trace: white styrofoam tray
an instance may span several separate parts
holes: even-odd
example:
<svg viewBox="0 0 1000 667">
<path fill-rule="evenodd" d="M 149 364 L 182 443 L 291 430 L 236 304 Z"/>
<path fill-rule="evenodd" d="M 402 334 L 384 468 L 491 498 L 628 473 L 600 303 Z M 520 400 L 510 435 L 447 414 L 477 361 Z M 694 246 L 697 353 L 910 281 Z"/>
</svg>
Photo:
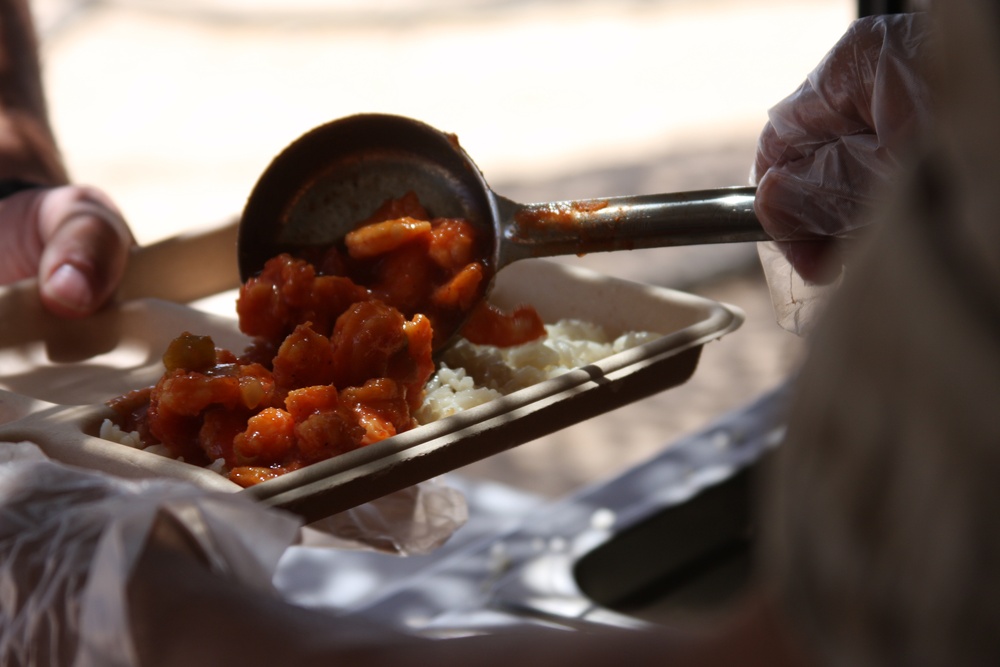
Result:
<svg viewBox="0 0 1000 667">
<path fill-rule="evenodd" d="M 168 476 L 185 479 L 202 487 L 248 494 L 264 503 L 297 512 L 309 520 L 321 518 L 508 449 L 686 381 L 695 372 L 702 345 L 738 328 L 743 316 L 734 308 L 686 293 L 624 281 L 547 260 L 523 260 L 499 273 L 491 300 L 500 305 L 532 303 L 546 322 L 573 317 L 597 323 L 614 335 L 627 331 L 651 331 L 663 334 L 652 341 L 453 416 L 245 489 L 210 471 L 98 438 L 100 423 L 112 413 L 103 403 L 122 393 L 154 383 L 162 372 L 161 356 L 169 342 L 183 331 L 212 336 L 218 345 L 240 352 L 248 342 L 232 318 L 218 316 L 161 298 L 143 298 L 143 292 L 169 297 L 171 290 L 146 269 L 141 277 L 132 275 L 121 292 L 125 298 L 92 318 L 76 321 L 59 320 L 40 307 L 32 281 L 0 289 L 0 441 L 32 441 L 58 461 L 130 477 Z M 184 272 L 185 243 L 162 254 L 178 254 L 172 273 Z M 227 277 L 201 281 L 215 290 L 236 278 Z M 232 270 L 232 260 L 219 261 L 217 272 Z M 181 280 L 185 300 L 198 296 Z"/>
</svg>

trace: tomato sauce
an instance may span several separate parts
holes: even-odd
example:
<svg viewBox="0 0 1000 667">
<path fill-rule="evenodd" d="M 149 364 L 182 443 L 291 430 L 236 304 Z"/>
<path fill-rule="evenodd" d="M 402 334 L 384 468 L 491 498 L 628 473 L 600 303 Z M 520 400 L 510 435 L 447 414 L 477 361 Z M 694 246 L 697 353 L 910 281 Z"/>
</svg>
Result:
<svg viewBox="0 0 1000 667">
<path fill-rule="evenodd" d="M 211 338 L 184 332 L 170 344 L 163 357 L 165 372 L 155 386 L 109 400 L 121 429 L 138 432 L 146 445 L 161 444 L 174 457 L 199 466 L 220 461 L 230 480 L 247 487 L 310 464 L 379 441 L 417 426 L 412 414 L 423 401 L 423 387 L 434 371 L 435 330 L 450 331 L 473 311 L 464 333 L 476 342 L 510 346 L 545 335 L 540 319 L 529 306 L 508 314 L 479 304 L 491 276 L 473 227 L 463 219 L 431 218 L 413 193 L 386 202 L 347 236 L 343 245 L 308 259 L 281 253 L 242 286 L 236 305 L 241 330 L 254 340 L 240 355 L 216 347 Z"/>
</svg>

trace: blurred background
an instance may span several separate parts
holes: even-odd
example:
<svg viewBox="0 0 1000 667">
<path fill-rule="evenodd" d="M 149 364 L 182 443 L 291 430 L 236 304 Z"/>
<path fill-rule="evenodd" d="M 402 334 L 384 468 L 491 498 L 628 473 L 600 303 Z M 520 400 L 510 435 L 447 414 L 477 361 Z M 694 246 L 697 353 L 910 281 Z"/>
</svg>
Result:
<svg viewBox="0 0 1000 667">
<path fill-rule="evenodd" d="M 794 90 L 859 12 L 857 2 L 832 0 L 34 0 L 49 104 L 57 135 L 74 180 L 99 185 L 114 196 L 143 244 L 234 220 L 269 160 L 300 134 L 329 120 L 361 111 L 410 115 L 456 135 L 498 193 L 522 202 L 663 192 L 745 184 L 767 109 Z M 464 474 L 500 481 L 545 496 L 558 496 L 622 470 L 785 380 L 801 356 L 802 342 L 776 325 L 754 247 L 741 245 L 612 253 L 565 259 L 611 274 L 702 294 L 743 308 L 748 318 L 742 329 L 707 347 L 694 378 L 683 386 L 463 469 Z"/>
</svg>

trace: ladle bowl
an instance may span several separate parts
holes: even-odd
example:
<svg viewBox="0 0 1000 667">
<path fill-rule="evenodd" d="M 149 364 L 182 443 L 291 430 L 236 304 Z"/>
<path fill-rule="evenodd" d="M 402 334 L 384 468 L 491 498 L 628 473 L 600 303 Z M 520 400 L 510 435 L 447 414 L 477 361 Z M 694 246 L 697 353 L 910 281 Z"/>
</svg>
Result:
<svg viewBox="0 0 1000 667">
<path fill-rule="evenodd" d="M 458 143 L 457 138 L 416 120 L 395 115 L 363 114 L 335 120 L 307 132 L 282 151 L 265 170 L 254 187 L 243 212 L 238 237 L 238 265 L 243 282 L 260 271 L 266 261 L 279 253 L 324 248 L 336 243 L 386 200 L 414 191 L 427 210 L 436 217 L 462 217 L 474 224 L 490 250 L 484 260 L 493 274 L 514 261 L 525 258 L 685 245 L 769 240 L 753 212 L 754 188 L 738 187 L 691 192 L 528 204 L 516 203 L 493 192 L 476 165 Z"/>
</svg>

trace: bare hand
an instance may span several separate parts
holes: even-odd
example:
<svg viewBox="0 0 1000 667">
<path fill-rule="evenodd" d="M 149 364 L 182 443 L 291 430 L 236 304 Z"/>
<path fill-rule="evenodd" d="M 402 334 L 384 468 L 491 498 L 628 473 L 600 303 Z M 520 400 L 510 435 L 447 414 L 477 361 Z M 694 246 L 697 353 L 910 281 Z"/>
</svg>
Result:
<svg viewBox="0 0 1000 667">
<path fill-rule="evenodd" d="M 58 187 L 33 189 L 16 193 L 0 201 L 0 285 L 33 276 L 38 277 L 41 301 L 50 311 L 63 317 L 80 317 L 93 313 L 110 298 L 122 278 L 129 250 L 135 241 L 121 214 L 107 195 L 96 188 L 68 185 Z"/>
</svg>

